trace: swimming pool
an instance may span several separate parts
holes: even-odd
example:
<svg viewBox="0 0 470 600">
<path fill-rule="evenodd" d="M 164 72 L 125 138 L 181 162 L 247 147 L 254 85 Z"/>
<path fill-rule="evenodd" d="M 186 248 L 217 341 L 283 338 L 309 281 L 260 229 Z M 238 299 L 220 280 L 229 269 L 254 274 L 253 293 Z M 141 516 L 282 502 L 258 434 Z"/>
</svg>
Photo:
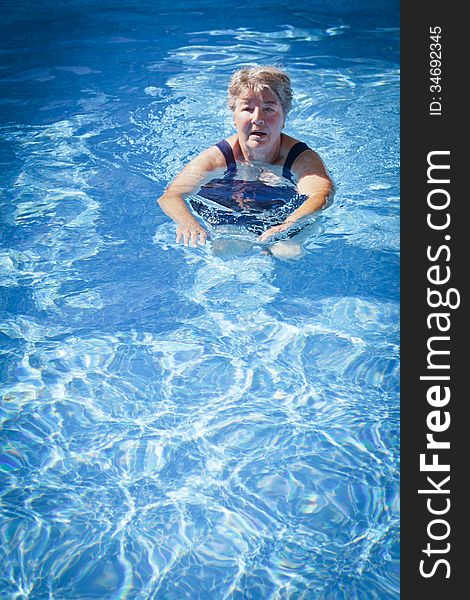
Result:
<svg viewBox="0 0 470 600">
<path fill-rule="evenodd" d="M 1 503 L 0 594 L 1 598 L 60 599 L 385 599 L 398 598 L 399 386 L 399 186 L 399 38 L 397 1 L 298 1 L 290 12 L 282 2 L 239 3 L 178 1 L 76 1 L 63 4 L 23 1 L 4 16 L 0 98 L 2 178 L 1 321 Z M 204 148 L 231 133 L 231 119 L 225 107 L 225 89 L 232 70 L 251 63 L 280 64 L 290 72 L 296 97 L 285 132 L 307 142 L 320 153 L 337 185 L 335 201 L 320 217 L 302 260 L 287 262 L 257 253 L 226 259 L 214 257 L 208 249 L 186 249 L 174 244 L 174 227 L 154 201 L 184 164 Z"/>
</svg>

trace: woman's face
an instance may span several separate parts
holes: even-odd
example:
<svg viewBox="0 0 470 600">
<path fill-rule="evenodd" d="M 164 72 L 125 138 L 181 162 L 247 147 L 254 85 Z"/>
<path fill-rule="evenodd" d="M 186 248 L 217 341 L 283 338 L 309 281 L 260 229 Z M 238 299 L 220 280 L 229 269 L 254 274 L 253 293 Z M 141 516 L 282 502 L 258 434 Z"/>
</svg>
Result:
<svg viewBox="0 0 470 600">
<path fill-rule="evenodd" d="M 284 125 L 284 115 L 282 107 L 276 96 L 269 89 L 258 94 L 247 88 L 236 100 L 234 114 L 234 122 L 238 133 L 239 143 L 246 158 L 263 161 L 273 157 L 273 153 L 278 150 L 280 142 L 280 135 Z"/>
</svg>

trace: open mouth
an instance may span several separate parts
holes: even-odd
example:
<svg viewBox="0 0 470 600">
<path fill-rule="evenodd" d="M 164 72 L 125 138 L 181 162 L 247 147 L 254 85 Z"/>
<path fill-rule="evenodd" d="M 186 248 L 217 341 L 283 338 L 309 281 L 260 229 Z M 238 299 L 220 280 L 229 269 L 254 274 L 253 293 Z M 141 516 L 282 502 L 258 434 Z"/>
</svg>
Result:
<svg viewBox="0 0 470 600">
<path fill-rule="evenodd" d="M 266 136 L 267 135 L 265 132 L 261 131 L 254 131 L 250 133 L 250 136 L 252 136 L 260 139 Z"/>
</svg>

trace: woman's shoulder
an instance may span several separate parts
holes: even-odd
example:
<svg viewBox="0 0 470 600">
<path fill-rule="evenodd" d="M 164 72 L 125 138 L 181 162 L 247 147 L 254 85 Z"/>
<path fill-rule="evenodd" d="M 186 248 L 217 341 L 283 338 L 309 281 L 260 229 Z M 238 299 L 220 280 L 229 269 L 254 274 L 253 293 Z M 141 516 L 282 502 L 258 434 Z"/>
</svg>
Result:
<svg viewBox="0 0 470 600">
<path fill-rule="evenodd" d="M 212 145 L 204 150 L 191 161 L 192 164 L 201 168 L 205 170 L 214 170 L 225 166 L 225 160 L 224 156 L 219 148 L 218 149 L 217 143 Z"/>
<path fill-rule="evenodd" d="M 286 159 L 289 154 L 298 144 L 303 145 L 298 149 L 302 151 L 301 152 L 301 156 L 308 160 L 316 160 L 320 159 L 318 153 L 307 143 L 303 141 L 283 133 L 282 136 L 282 141 L 281 158 Z"/>
<path fill-rule="evenodd" d="M 282 145 L 285 147 L 291 147 L 300 141 L 301 141 L 283 132 L 281 135 L 282 135 Z"/>
<path fill-rule="evenodd" d="M 302 141 L 284 133 L 282 133 L 282 149 L 287 153 L 295 146 L 300 143 L 306 145 L 304 146 L 308 146 L 309 145 Z"/>
<path fill-rule="evenodd" d="M 201 155 L 205 154 L 206 155 L 214 158 L 220 162 L 225 163 L 224 155 L 222 150 L 224 143 L 227 143 L 234 152 L 238 144 L 238 135 L 236 134 L 223 139 L 222 139 L 215 143 L 204 151 Z"/>
</svg>

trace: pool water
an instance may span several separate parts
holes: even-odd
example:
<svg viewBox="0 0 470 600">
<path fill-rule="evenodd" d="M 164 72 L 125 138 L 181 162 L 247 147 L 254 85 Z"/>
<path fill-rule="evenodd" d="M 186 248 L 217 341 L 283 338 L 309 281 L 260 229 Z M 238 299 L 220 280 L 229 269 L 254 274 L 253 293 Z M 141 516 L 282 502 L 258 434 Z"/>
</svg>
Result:
<svg viewBox="0 0 470 600">
<path fill-rule="evenodd" d="M 399 387 L 399 18 L 397 1 L 295 1 L 289 11 L 284 2 L 234 3 L 213 0 L 32 2 L 27 0 L 4 9 L 0 71 L 0 154 L 2 166 L 1 325 L 0 598 L 19 599 L 361 600 L 398 598 Z M 154 203 L 170 180 L 199 151 L 234 132 L 224 96 L 232 70 L 252 63 L 281 65 L 291 74 L 296 99 L 285 131 L 318 150 L 337 186 L 334 202 L 317 220 L 300 261 L 282 261 L 254 250 L 241 256 L 217 257 L 207 248 L 185 248 L 174 243 L 175 227 Z"/>
</svg>

